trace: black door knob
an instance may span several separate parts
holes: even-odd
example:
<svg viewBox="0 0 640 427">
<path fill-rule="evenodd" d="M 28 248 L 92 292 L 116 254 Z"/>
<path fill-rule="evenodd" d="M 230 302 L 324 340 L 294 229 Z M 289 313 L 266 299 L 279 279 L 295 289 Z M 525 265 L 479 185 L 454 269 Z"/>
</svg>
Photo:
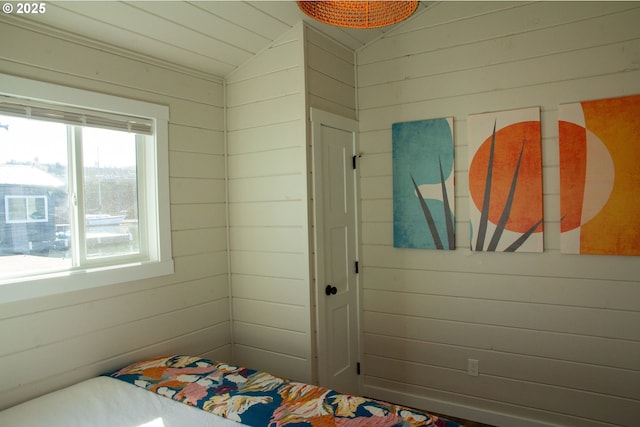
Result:
<svg viewBox="0 0 640 427">
<path fill-rule="evenodd" d="M 325 294 L 329 296 L 330 295 L 334 295 L 337 293 L 337 289 L 336 287 L 329 284 L 328 284 L 325 289 Z"/>
</svg>

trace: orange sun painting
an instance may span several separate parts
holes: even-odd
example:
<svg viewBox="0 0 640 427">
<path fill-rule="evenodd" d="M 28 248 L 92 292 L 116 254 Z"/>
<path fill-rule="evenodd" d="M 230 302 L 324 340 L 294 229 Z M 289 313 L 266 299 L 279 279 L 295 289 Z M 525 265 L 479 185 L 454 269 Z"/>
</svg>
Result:
<svg viewBox="0 0 640 427">
<path fill-rule="evenodd" d="M 640 255 L 640 200 L 637 195 L 640 184 L 640 100 L 640 95 L 559 105 L 558 112 L 559 150 L 560 168 L 561 251 L 565 253 L 584 254 Z"/>
<path fill-rule="evenodd" d="M 542 161 L 539 107 L 473 115 L 468 118 L 468 130 L 470 161 L 469 170 L 471 249 L 477 251 L 502 251 L 541 252 L 543 248 Z"/>
</svg>

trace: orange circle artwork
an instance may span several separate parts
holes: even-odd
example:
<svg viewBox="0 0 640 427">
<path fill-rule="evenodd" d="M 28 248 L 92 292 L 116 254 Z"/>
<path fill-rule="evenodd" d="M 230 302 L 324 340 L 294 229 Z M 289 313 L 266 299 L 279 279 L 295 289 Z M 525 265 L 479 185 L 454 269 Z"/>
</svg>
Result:
<svg viewBox="0 0 640 427">
<path fill-rule="evenodd" d="M 497 224 L 503 212 L 513 180 L 521 150 L 523 150 L 512 206 L 505 228 L 511 231 L 524 233 L 542 218 L 542 187 L 540 133 L 540 123 L 536 121 L 526 121 L 513 124 L 496 131 L 494 154 L 492 169 L 492 182 L 490 194 L 489 221 Z M 469 189 L 472 200 L 478 210 L 482 210 L 485 190 L 485 185 L 488 173 L 492 136 L 489 136 L 481 145 L 475 154 L 470 165 L 469 174 Z M 543 228 L 542 222 L 534 232 L 541 232 Z"/>
</svg>

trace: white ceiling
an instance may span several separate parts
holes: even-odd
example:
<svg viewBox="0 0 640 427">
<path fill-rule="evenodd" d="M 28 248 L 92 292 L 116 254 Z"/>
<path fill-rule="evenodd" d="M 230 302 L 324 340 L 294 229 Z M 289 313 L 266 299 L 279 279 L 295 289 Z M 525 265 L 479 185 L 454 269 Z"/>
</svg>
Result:
<svg viewBox="0 0 640 427">
<path fill-rule="evenodd" d="M 44 25 L 86 39 L 142 54 L 197 71 L 223 77 L 268 46 L 276 39 L 303 19 L 324 33 L 353 50 L 357 50 L 394 27 L 364 30 L 339 28 L 316 22 L 307 17 L 298 7 L 295 1 L 235 1 L 46 1 L 46 13 L 26 15 L 0 15 L 0 19 L 7 19 L 26 25 Z"/>
</svg>

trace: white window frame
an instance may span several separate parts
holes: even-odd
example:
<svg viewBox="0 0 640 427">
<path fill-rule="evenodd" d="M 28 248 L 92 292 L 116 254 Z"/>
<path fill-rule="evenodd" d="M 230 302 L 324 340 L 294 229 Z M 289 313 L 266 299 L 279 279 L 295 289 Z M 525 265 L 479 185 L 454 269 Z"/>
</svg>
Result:
<svg viewBox="0 0 640 427">
<path fill-rule="evenodd" d="M 145 145 L 144 155 L 148 157 L 141 164 L 145 165 L 142 171 L 146 185 L 144 195 L 148 209 L 140 211 L 140 215 L 146 215 L 147 255 L 144 260 L 122 264 L 91 267 L 5 280 L 0 280 L 0 303 L 3 303 L 102 286 L 173 274 L 174 264 L 172 259 L 169 194 L 168 139 L 169 108 L 166 106 L 47 83 L 8 75 L 0 74 L 0 95 L 7 96 L 67 107 L 145 118 L 154 121 L 154 144 Z"/>
</svg>

